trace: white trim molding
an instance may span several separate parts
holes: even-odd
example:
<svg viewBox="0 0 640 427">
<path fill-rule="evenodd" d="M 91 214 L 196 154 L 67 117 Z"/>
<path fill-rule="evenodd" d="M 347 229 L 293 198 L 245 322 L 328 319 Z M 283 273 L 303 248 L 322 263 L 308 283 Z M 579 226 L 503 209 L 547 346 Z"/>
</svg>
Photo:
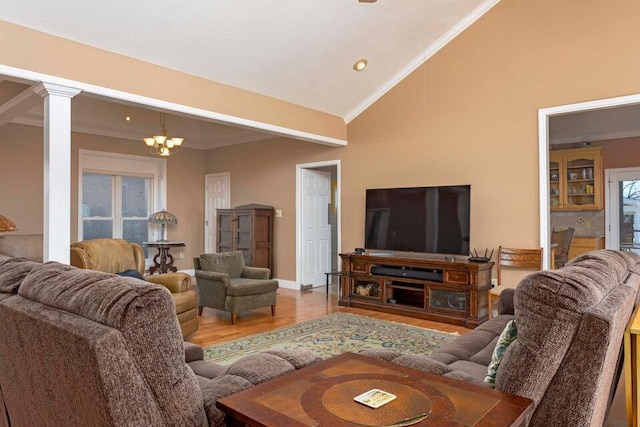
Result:
<svg viewBox="0 0 640 427">
<path fill-rule="evenodd" d="M 283 279 L 279 279 L 277 278 L 274 280 L 278 280 L 279 287 L 283 288 L 296 290 L 300 290 L 300 286 L 297 282 Z"/>
<path fill-rule="evenodd" d="M 0 64 L 0 74 L 35 82 L 46 81 L 56 85 L 73 87 L 87 93 L 109 98 L 121 100 L 166 111 L 176 112 L 212 120 L 220 123 L 233 125 L 267 132 L 277 136 L 283 136 L 319 144 L 334 146 L 347 146 L 347 140 L 321 135 L 239 117 L 193 107 L 185 105 L 139 95 L 131 93 L 67 79 Z"/>
</svg>

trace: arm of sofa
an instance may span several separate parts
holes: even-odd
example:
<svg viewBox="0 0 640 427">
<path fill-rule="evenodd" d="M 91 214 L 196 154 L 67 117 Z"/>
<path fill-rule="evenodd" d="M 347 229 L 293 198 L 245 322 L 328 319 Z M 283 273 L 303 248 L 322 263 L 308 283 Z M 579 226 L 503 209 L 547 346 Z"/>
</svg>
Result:
<svg viewBox="0 0 640 427">
<path fill-rule="evenodd" d="M 149 282 L 161 285 L 167 288 L 172 293 L 179 293 L 187 291 L 191 288 L 191 278 L 189 274 L 185 273 L 169 273 L 165 274 L 161 274 L 156 276 L 152 275 L 144 276 L 144 279 Z"/>
<path fill-rule="evenodd" d="M 252 279 L 267 280 L 270 278 L 270 269 L 266 268 L 256 267 L 244 266 L 241 277 L 246 278 Z"/>
<path fill-rule="evenodd" d="M 515 289 L 511 288 L 507 288 L 502 291 L 500 295 L 499 306 L 499 314 L 509 314 L 514 315 L 514 299 Z"/>
<path fill-rule="evenodd" d="M 226 287 L 228 287 L 230 283 L 230 279 L 228 274 L 216 272 L 200 270 L 196 270 L 195 275 L 196 279 L 204 279 L 204 280 L 220 282 L 222 284 Z"/>
</svg>

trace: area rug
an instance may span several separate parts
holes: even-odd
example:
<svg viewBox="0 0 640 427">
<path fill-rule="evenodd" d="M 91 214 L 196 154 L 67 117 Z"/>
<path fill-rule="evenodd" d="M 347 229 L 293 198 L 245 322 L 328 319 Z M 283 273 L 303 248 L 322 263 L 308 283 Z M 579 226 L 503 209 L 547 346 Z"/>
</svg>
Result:
<svg viewBox="0 0 640 427">
<path fill-rule="evenodd" d="M 377 349 L 386 348 L 414 354 L 430 354 L 436 349 L 454 340 L 458 335 L 424 328 L 347 313 L 334 313 L 323 317 L 267 332 L 261 333 L 211 346 L 205 348 L 205 359 L 226 365 L 246 355 L 270 349 L 285 349 L 308 348 L 315 350 L 325 359 L 346 352 L 357 352 L 363 349 Z"/>
</svg>

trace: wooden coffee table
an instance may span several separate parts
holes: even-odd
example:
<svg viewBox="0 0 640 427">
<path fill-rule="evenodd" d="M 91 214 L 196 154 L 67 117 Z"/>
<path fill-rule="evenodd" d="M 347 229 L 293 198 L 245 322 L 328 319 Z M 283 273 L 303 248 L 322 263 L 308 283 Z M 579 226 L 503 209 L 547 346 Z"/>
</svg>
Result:
<svg viewBox="0 0 640 427">
<path fill-rule="evenodd" d="M 532 400 L 492 389 L 400 366 L 389 362 L 351 353 L 344 354 L 318 363 L 216 401 L 218 407 L 227 414 L 228 426 L 353 426 L 397 426 L 404 425 L 427 426 L 520 426 L 533 409 Z M 375 410 L 355 401 L 354 397 L 375 388 L 394 394 L 398 398 Z"/>
</svg>

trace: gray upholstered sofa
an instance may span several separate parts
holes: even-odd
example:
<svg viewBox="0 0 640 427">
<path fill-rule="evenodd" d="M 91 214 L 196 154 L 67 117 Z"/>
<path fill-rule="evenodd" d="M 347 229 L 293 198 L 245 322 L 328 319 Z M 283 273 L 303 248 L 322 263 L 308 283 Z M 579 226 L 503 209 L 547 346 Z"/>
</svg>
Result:
<svg viewBox="0 0 640 427">
<path fill-rule="evenodd" d="M 630 252 L 602 250 L 585 254 L 570 261 L 561 269 L 536 272 L 524 278 L 514 291 L 502 292 L 500 315 L 490 320 L 429 356 L 417 355 L 404 355 L 398 352 L 366 350 L 363 354 L 386 359 L 404 365 L 463 380 L 482 384 L 498 337 L 508 321 L 515 319 L 518 331 L 516 339 L 507 349 L 497 371 L 495 389 L 531 398 L 536 408 L 530 420 L 532 426 L 602 426 L 620 374 L 620 361 L 624 330 L 637 301 L 640 284 L 640 256 Z"/>
<path fill-rule="evenodd" d="M 162 286 L 132 278 L 77 268 L 53 262 L 42 264 L 19 258 L 0 257 L 0 400 L 0 426 L 114 426 L 219 426 L 224 424 L 223 414 L 214 406 L 217 399 L 315 362 L 320 358 L 312 351 L 267 352 L 246 357 L 226 367 L 202 360 L 202 349 L 183 342 L 170 292 Z"/>
</svg>

